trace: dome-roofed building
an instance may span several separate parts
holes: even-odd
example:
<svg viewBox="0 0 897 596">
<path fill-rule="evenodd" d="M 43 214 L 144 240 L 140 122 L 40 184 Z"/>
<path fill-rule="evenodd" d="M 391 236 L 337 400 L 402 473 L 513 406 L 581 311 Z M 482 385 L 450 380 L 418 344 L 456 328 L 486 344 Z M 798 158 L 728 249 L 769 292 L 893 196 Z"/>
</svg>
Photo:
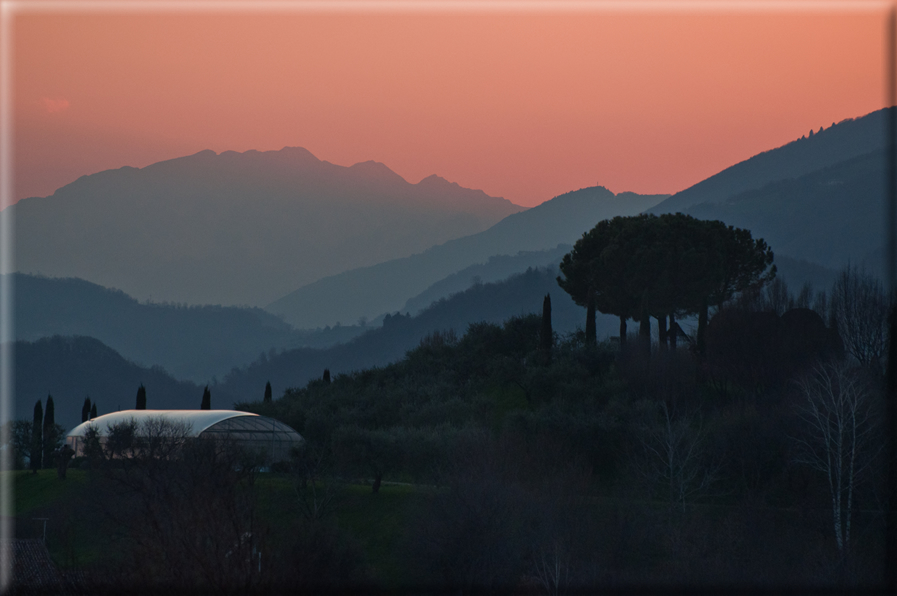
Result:
<svg viewBox="0 0 897 596">
<path fill-rule="evenodd" d="M 66 442 L 74 451 L 76 456 L 84 455 L 85 437 L 90 429 L 95 429 L 102 444 L 113 426 L 135 422 L 138 436 L 141 430 L 159 422 L 166 423 L 172 428 L 179 428 L 187 437 L 223 439 L 233 441 L 242 447 L 263 452 L 268 463 L 288 460 L 293 447 L 302 443 L 304 439 L 292 428 L 274 419 L 252 413 L 229 410 L 126 410 L 103 415 L 78 425 L 67 435 Z"/>
</svg>

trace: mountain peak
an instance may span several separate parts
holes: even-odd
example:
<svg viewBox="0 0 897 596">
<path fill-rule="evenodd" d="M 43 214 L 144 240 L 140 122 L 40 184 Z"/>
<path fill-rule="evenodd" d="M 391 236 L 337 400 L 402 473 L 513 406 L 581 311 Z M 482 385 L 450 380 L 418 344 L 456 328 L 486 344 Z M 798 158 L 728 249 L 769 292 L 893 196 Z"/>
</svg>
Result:
<svg viewBox="0 0 897 596">
<path fill-rule="evenodd" d="M 292 159 L 298 161 L 306 161 L 321 162 L 318 158 L 308 150 L 302 147 L 296 147 L 286 146 L 278 151 L 272 151 L 271 153 L 277 154 L 278 156 Z"/>
<path fill-rule="evenodd" d="M 372 160 L 356 163 L 348 168 L 349 171 L 368 177 L 383 181 L 390 180 L 406 182 L 401 176 L 393 171 L 383 163 Z"/>
<path fill-rule="evenodd" d="M 449 181 L 446 179 L 436 174 L 432 174 L 419 181 L 416 186 L 417 186 L 425 190 L 436 191 L 443 190 L 445 191 L 463 189 L 458 183 Z M 481 190 L 471 189 L 464 189 L 469 191 L 483 196 L 487 196 L 485 192 Z"/>
<path fill-rule="evenodd" d="M 452 186 L 456 187 L 460 186 L 454 182 L 450 182 L 446 179 L 436 174 L 432 174 L 432 175 L 425 177 L 416 184 L 426 187 Z"/>
</svg>

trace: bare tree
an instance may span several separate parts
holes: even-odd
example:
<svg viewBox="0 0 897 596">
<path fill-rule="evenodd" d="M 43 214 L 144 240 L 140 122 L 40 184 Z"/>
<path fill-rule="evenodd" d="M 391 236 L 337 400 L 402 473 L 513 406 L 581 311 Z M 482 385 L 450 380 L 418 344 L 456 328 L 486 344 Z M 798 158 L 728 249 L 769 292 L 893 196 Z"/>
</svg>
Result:
<svg viewBox="0 0 897 596">
<path fill-rule="evenodd" d="M 888 299 L 880 281 L 864 270 L 848 265 L 839 275 L 832 289 L 830 300 L 830 310 L 844 345 L 846 351 L 863 366 L 880 363 L 885 353 L 887 344 Z"/>
<path fill-rule="evenodd" d="M 715 479 L 715 475 L 719 465 L 708 456 L 706 444 L 707 434 L 699 417 L 690 414 L 678 415 L 663 401 L 660 406 L 660 419 L 652 424 L 647 424 L 642 427 L 638 437 L 643 456 L 636 464 L 637 471 L 651 487 L 665 487 L 670 503 L 678 503 L 684 511 L 688 502 L 699 496 L 708 494 Z"/>
<path fill-rule="evenodd" d="M 546 593 L 553 596 L 563 593 L 569 584 L 571 564 L 569 549 L 564 546 L 560 540 L 556 539 L 549 546 L 541 543 L 534 545 L 531 566 L 532 573 Z"/>
<path fill-rule="evenodd" d="M 878 450 L 870 441 L 875 426 L 869 389 L 858 372 L 849 368 L 845 363 L 832 363 L 816 365 L 811 374 L 797 381 L 805 401 L 798 409 L 798 414 L 805 424 L 805 436 L 794 439 L 798 447 L 796 461 L 807 465 L 825 474 L 828 481 L 833 517 L 834 532 L 839 551 L 843 554 L 849 551 L 854 495 L 858 481 L 871 465 Z"/>
</svg>

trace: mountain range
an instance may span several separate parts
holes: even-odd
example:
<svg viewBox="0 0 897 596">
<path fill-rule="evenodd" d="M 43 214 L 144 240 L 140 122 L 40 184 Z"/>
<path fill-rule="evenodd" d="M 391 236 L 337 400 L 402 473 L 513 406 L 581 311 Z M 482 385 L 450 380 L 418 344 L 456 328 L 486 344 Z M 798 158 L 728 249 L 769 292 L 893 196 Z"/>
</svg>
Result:
<svg viewBox="0 0 897 596">
<path fill-rule="evenodd" d="M 331 325 L 338 321 L 354 321 L 362 317 L 370 319 L 402 308 L 406 301 L 445 277 L 469 266 L 485 262 L 495 255 L 515 255 L 522 251 L 539 251 L 553 248 L 560 244 L 571 244 L 598 221 L 609 217 L 635 215 L 664 200 L 669 195 L 640 195 L 628 192 L 616 194 L 600 186 L 565 193 L 528 210 L 511 215 L 483 232 L 445 242 L 414 255 L 330 276 L 303 287 L 268 305 L 266 310 L 281 316 L 293 326 L 301 328 Z"/>
<path fill-rule="evenodd" d="M 876 111 L 861 117 L 843 120 L 819 131 L 771 150 L 765 151 L 732 166 L 684 190 L 674 194 L 663 202 L 648 210 L 649 213 L 675 213 L 703 203 L 721 203 L 738 194 L 750 190 L 761 188 L 771 183 L 800 177 L 872 152 L 885 150 L 887 141 L 888 109 Z"/>
<path fill-rule="evenodd" d="M 507 216 L 525 209 L 508 201 L 465 188 L 434 175 L 412 185 L 383 164 L 371 161 L 344 167 L 320 160 L 303 148 L 285 148 L 279 151 L 216 152 L 206 151 L 140 168 L 126 167 L 82 177 L 48 197 L 24 199 L 10 207 L 16 226 L 15 246 L 17 271 L 55 277 L 78 277 L 104 286 L 121 289 L 137 299 L 183 303 L 263 306 L 297 288 L 334 273 L 414 254 L 447 240 L 482 231 Z"/>
<path fill-rule="evenodd" d="M 81 408 L 87 396 L 97 405 L 98 414 L 135 408 L 137 388 L 143 383 L 147 392 L 147 404 L 150 409 L 199 409 L 203 387 L 187 381 L 179 381 L 159 367 L 143 367 L 131 362 L 95 338 L 79 336 L 52 336 L 33 341 L 15 341 L 15 418 L 30 420 L 35 402 L 40 399 L 46 406 L 47 395 L 52 395 L 55 408 L 55 421 L 69 430 L 81 422 Z M 213 407 L 229 408 L 236 399 L 217 389 L 213 398 Z"/>
<path fill-rule="evenodd" d="M 336 374 L 384 365 L 402 358 L 407 351 L 419 345 L 420 341 L 432 332 L 453 330 L 458 338 L 464 334 L 471 323 L 482 322 L 499 324 L 513 316 L 541 313 L 543 296 L 551 294 L 553 330 L 560 334 L 569 333 L 584 325 L 585 309 L 577 305 L 557 286 L 556 277 L 559 272 L 556 266 L 526 270 L 499 282 L 474 284 L 466 290 L 438 300 L 415 316 L 398 314 L 385 317 L 382 326 L 371 330 L 345 344 L 322 350 L 299 348 L 264 357 L 227 375 L 218 387 L 228 395 L 256 394 L 269 380 L 276 394 L 280 395 L 286 388 L 304 386 L 309 380 L 320 377 L 325 368 Z M 608 315 L 598 315 L 597 320 L 598 333 L 604 337 L 616 333 L 619 328 L 619 319 Z"/>
<path fill-rule="evenodd" d="M 376 263 L 332 274 L 337 268 L 304 285 L 288 275 L 276 285 L 244 290 L 271 299 L 266 309 L 157 303 L 81 280 L 16 275 L 14 282 L 18 304 L 18 344 L 16 388 L 22 387 L 24 403 L 57 391 L 80 404 L 84 393 L 103 391 L 103 400 L 130 400 L 139 378 L 163 375 L 152 382 L 190 406 L 203 381 L 212 381 L 214 395 L 233 400 L 255 399 L 269 374 L 278 392 L 316 377 L 327 367 L 339 372 L 384 364 L 400 357 L 431 331 L 452 328 L 461 334 L 468 324 L 481 320 L 499 322 L 511 315 L 539 311 L 543 294 L 551 292 L 558 329 L 575 328 L 583 314 L 555 284 L 556 264 L 576 238 L 602 218 L 644 212 L 682 212 L 747 228 L 772 246 L 780 274 L 795 291 L 806 280 L 825 290 L 845 262 L 873 264 L 883 261 L 886 154 L 882 147 L 886 110 L 840 123 L 737 164 L 676 195 L 615 194 L 600 186 L 569 192 L 528 211 L 435 178 L 411 186 L 381 164 L 367 163 L 345 168 L 322 162 L 302 150 L 261 153 L 204 153 L 138 170 L 128 168 L 85 177 L 44 200 L 19 202 L 19 212 L 43 213 L 55 200 L 67 214 L 84 206 L 111 205 L 137 179 L 153 188 L 137 189 L 128 214 L 137 219 L 118 231 L 111 216 L 93 227 L 81 219 L 50 215 L 45 231 L 32 220 L 17 221 L 18 247 L 54 246 L 43 255 L 64 265 L 101 246 L 100 260 L 118 260 L 133 279 L 172 283 L 193 257 L 162 259 L 158 251 L 189 245 L 189 223 L 204 219 L 212 227 L 199 226 L 201 245 L 229 228 L 224 223 L 242 219 L 257 227 L 261 218 L 241 199 L 256 172 L 249 164 L 257 160 L 260 176 L 270 167 L 298 185 L 321 176 L 319 187 L 306 186 L 308 214 L 327 211 L 313 189 L 363 189 L 335 197 L 331 222 L 344 215 L 362 227 L 348 207 L 371 201 L 373 211 L 396 214 L 403 200 L 413 203 L 409 213 L 478 219 L 481 229 L 467 233 L 455 228 L 441 240 L 418 238 L 419 248 L 397 258 L 363 255 Z M 214 293 L 217 284 L 247 283 L 240 266 L 273 271 L 264 260 L 267 249 L 285 251 L 295 260 L 314 260 L 316 253 L 289 251 L 323 230 L 299 226 L 292 242 L 256 242 L 224 272 L 235 280 L 210 282 L 214 267 L 201 271 L 204 292 Z M 259 185 L 259 212 L 272 213 L 277 199 L 291 205 L 301 203 L 278 175 Z M 448 207 L 428 211 L 417 189 L 442 187 Z M 364 228 L 387 243 L 392 226 L 413 225 L 384 215 L 385 226 Z M 152 206 L 154 199 L 165 213 L 184 213 L 184 221 L 175 216 L 169 234 Z M 121 385 L 100 389 L 106 381 L 96 378 L 112 362 Z M 235 213 L 215 219 L 197 205 L 231 205 Z M 365 193 L 364 189 L 405 189 L 406 195 Z M 180 181 L 183 185 L 170 198 L 157 190 Z M 54 234 L 73 240 L 71 252 L 53 239 Z M 605 335 L 616 333 L 616 320 L 601 323 Z M 479 201 L 494 211 L 473 216 Z M 176 376 L 197 381 L 182 386 L 160 366 Z M 65 338 L 45 339 L 59 334 L 99 338 Z M 144 215 L 152 235 L 140 232 Z M 357 238 L 341 239 L 348 251 Z M 269 225 L 289 228 L 289 220 Z M 193 167 L 205 159 L 207 169 Z"/>
<path fill-rule="evenodd" d="M 325 347 L 346 341 L 363 332 L 363 328 L 344 327 L 315 330 L 295 330 L 277 317 L 259 308 L 250 308 L 142 303 L 121 291 L 107 288 L 79 279 L 55 279 L 14 273 L 11 280 L 16 303 L 16 340 L 31 341 L 56 335 L 94 337 L 138 365 L 160 366 L 175 377 L 201 383 L 223 376 L 232 368 L 247 364 L 263 353 L 302 346 Z"/>
</svg>

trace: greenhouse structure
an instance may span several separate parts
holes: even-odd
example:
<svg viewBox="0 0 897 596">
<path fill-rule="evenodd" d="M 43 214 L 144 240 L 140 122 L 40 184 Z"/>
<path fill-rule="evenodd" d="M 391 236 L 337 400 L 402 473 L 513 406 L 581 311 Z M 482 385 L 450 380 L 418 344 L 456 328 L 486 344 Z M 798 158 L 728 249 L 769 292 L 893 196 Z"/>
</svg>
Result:
<svg viewBox="0 0 897 596">
<path fill-rule="evenodd" d="M 274 419 L 247 412 L 228 410 L 126 410 L 103 415 L 78 425 L 67 435 L 66 442 L 74 451 L 76 456 L 85 455 L 85 438 L 91 429 L 95 429 L 102 445 L 105 441 L 111 429 L 120 424 L 135 423 L 137 438 L 143 433 L 157 432 L 159 428 L 176 429 L 181 436 L 203 439 L 218 439 L 232 441 L 239 446 L 254 451 L 263 453 L 267 464 L 288 460 L 293 447 L 301 444 L 304 440 L 294 429 Z"/>
</svg>

